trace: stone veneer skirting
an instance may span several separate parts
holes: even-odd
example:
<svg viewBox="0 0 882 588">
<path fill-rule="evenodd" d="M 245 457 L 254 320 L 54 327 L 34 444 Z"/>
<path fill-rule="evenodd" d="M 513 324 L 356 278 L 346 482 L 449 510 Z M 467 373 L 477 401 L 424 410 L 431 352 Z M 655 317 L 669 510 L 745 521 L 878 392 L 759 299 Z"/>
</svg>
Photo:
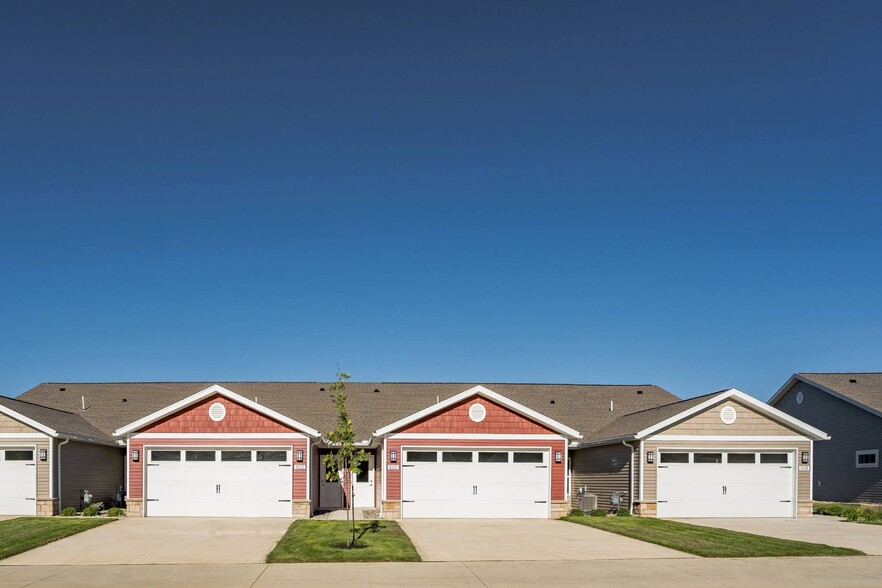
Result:
<svg viewBox="0 0 882 588">
<path fill-rule="evenodd" d="M 142 499 L 139 498 L 135 499 L 126 499 L 126 515 L 129 517 L 144 517 Z"/>
<path fill-rule="evenodd" d="M 389 519 L 401 519 L 401 505 L 400 501 L 385 501 L 381 501 L 382 518 Z"/>
<path fill-rule="evenodd" d="M 54 516 L 57 512 L 57 499 L 41 499 L 36 501 L 36 516 Z"/>
<path fill-rule="evenodd" d="M 310 518 L 312 513 L 310 500 L 292 500 L 292 509 L 291 516 L 295 519 L 306 519 Z"/>
</svg>

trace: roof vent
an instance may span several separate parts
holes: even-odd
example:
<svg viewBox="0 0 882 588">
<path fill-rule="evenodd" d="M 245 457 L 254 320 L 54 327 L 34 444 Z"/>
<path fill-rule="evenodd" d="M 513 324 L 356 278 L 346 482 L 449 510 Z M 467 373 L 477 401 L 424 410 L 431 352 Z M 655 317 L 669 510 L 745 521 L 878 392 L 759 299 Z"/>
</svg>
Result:
<svg viewBox="0 0 882 588">
<path fill-rule="evenodd" d="M 857 380 L 855 379 L 849 379 L 849 382 L 852 383 L 857 383 Z"/>
<path fill-rule="evenodd" d="M 324 387 L 321 387 L 319 390 L 319 391 L 324 392 L 326 391 Z"/>
<path fill-rule="evenodd" d="M 610 403 L 609 410 L 610 412 L 614 412 L 614 401 L 611 400 Z"/>
<path fill-rule="evenodd" d="M 66 391 L 66 388 L 65 387 L 61 387 L 60 386 L 59 391 L 63 391 L 62 392 Z"/>
<path fill-rule="evenodd" d="M 225 418 L 226 414 L 226 409 L 224 405 L 218 402 L 214 402 L 209 408 L 208 414 L 212 421 L 216 422 L 220 422 Z"/>
<path fill-rule="evenodd" d="M 552 399 L 551 401 L 550 399 L 550 404 L 555 404 L 556 402 L 556 401 Z"/>
<path fill-rule="evenodd" d="M 643 390 L 636 390 L 637 394 L 642 395 L 644 393 Z"/>
<path fill-rule="evenodd" d="M 380 390 L 379 389 L 375 389 L 374 388 L 373 393 L 380 393 Z"/>
<path fill-rule="evenodd" d="M 122 402 L 127 402 L 127 400 L 128 399 L 124 398 L 123 397 Z"/>
</svg>

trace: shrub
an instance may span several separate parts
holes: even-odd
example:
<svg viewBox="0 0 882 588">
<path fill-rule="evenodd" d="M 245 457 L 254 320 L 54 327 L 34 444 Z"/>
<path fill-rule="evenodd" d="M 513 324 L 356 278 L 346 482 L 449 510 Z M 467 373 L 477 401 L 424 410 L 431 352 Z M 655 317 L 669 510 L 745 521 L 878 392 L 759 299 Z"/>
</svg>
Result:
<svg viewBox="0 0 882 588">
<path fill-rule="evenodd" d="M 844 515 L 847 521 L 855 522 L 859 521 L 864 517 L 865 513 L 864 509 L 859 507 L 853 510 L 847 511 Z"/>
<path fill-rule="evenodd" d="M 616 512 L 616 516 L 620 517 L 624 517 L 631 516 L 630 510 L 626 509 L 620 509 Z"/>
<path fill-rule="evenodd" d="M 95 505 L 91 505 L 83 509 L 82 514 L 85 517 L 92 517 L 96 516 L 100 514 L 100 508 L 97 504 Z"/>
<path fill-rule="evenodd" d="M 107 517 L 125 517 L 126 513 L 124 509 L 118 507 L 114 507 L 107 511 Z"/>
<path fill-rule="evenodd" d="M 601 509 L 595 509 L 590 512 L 590 516 L 595 517 L 604 517 L 608 514 L 605 510 Z"/>
<path fill-rule="evenodd" d="M 882 516 L 882 513 L 875 509 L 870 508 L 865 510 L 864 516 L 864 520 L 870 522 L 875 522 L 879 521 Z"/>
<path fill-rule="evenodd" d="M 67 517 L 76 516 L 77 512 L 75 508 L 71 507 L 67 507 L 67 508 L 62 509 L 59 514 L 61 516 Z"/>
<path fill-rule="evenodd" d="M 573 508 L 569 513 L 570 516 L 585 516 L 585 512 L 582 510 L 578 508 Z"/>
</svg>

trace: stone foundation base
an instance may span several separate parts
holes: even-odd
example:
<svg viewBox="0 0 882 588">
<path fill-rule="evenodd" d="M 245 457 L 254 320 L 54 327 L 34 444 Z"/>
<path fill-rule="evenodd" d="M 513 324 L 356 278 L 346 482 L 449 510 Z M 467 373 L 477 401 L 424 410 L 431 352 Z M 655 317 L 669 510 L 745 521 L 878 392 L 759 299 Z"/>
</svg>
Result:
<svg viewBox="0 0 882 588">
<path fill-rule="evenodd" d="M 292 500 L 292 511 L 291 516 L 295 519 L 308 519 L 311 515 L 311 502 L 308 500 Z"/>
<path fill-rule="evenodd" d="M 813 502 L 799 502 L 797 505 L 797 517 L 802 518 L 807 518 L 813 516 Z"/>
<path fill-rule="evenodd" d="M 653 518 L 657 516 L 657 504 L 654 502 L 634 502 L 634 515 L 642 517 L 651 517 Z"/>
<path fill-rule="evenodd" d="M 382 518 L 389 519 L 401 519 L 401 505 L 400 501 L 381 501 L 382 513 Z"/>
<path fill-rule="evenodd" d="M 130 498 L 126 500 L 126 517 L 144 517 L 142 498 L 134 499 Z"/>
<path fill-rule="evenodd" d="M 568 515 L 570 509 L 570 505 L 568 501 L 562 500 L 553 500 L 551 503 L 551 519 L 558 519 Z"/>
<path fill-rule="evenodd" d="M 36 501 L 36 516 L 54 516 L 57 512 L 57 499 L 41 499 Z"/>
</svg>

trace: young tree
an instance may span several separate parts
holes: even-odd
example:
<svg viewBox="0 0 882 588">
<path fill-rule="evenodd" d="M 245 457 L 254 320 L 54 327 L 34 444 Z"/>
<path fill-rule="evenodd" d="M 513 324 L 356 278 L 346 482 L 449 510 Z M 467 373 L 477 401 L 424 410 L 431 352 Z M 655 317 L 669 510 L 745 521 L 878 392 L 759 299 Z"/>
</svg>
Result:
<svg viewBox="0 0 882 588">
<path fill-rule="evenodd" d="M 352 375 L 343 372 L 338 369 L 337 378 L 335 383 L 330 386 L 334 396 L 334 400 L 338 413 L 337 424 L 334 430 L 329 433 L 328 438 L 329 445 L 337 451 L 325 455 L 322 459 L 326 467 L 326 480 L 332 482 L 339 481 L 343 470 L 349 471 L 349 491 L 350 503 L 347 514 L 351 508 L 351 528 L 347 538 L 347 546 L 354 545 L 356 536 L 354 504 L 353 497 L 353 478 L 358 476 L 361 472 L 361 464 L 369 458 L 363 449 L 355 449 L 355 436 L 346 407 L 345 383 Z"/>
</svg>

